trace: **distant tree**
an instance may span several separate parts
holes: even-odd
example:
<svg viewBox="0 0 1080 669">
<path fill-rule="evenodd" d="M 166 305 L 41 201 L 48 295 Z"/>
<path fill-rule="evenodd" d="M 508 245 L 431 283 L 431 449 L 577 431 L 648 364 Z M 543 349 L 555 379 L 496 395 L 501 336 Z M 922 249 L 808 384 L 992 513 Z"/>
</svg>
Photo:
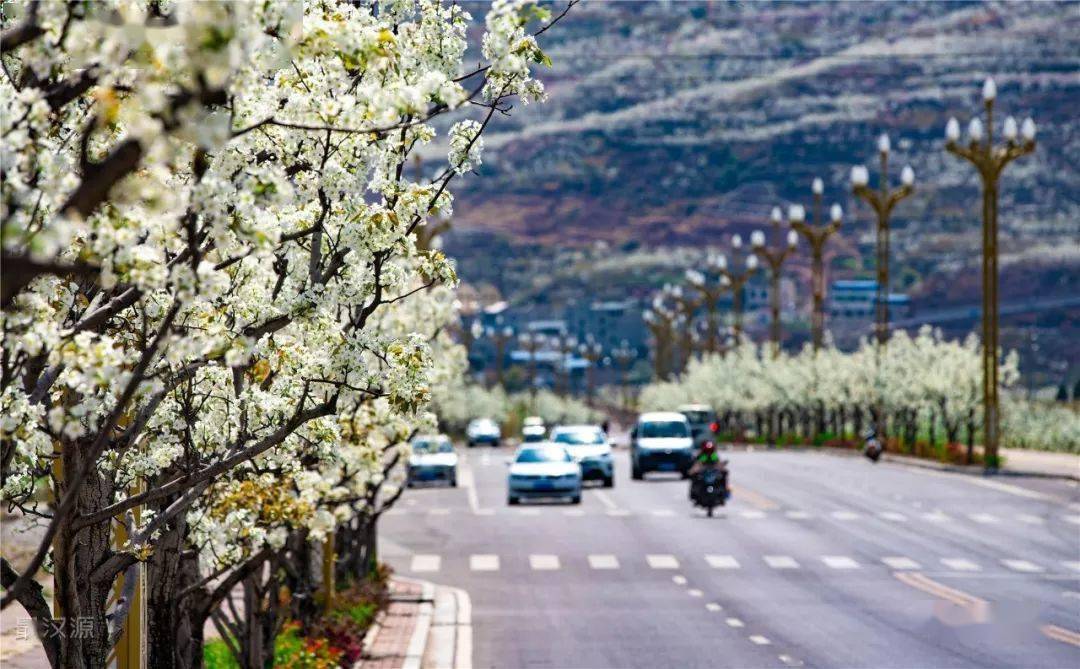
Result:
<svg viewBox="0 0 1080 669">
<path fill-rule="evenodd" d="M 1063 383 L 1059 385 L 1058 390 L 1056 396 L 1056 401 L 1061 402 L 1067 402 L 1069 399 L 1069 395 L 1067 386 Z"/>
</svg>

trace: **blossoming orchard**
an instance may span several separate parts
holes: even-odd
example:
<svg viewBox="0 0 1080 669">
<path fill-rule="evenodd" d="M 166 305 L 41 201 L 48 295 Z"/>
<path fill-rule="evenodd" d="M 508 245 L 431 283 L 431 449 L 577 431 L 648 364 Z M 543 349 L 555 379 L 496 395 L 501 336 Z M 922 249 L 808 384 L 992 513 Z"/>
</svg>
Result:
<svg viewBox="0 0 1080 669">
<path fill-rule="evenodd" d="M 17 600 L 31 616 L 53 667 L 104 667 L 136 606 L 147 616 L 149 667 L 201 666 L 204 621 L 214 619 L 241 666 L 266 666 L 283 619 L 311 620 L 319 586 L 315 557 L 337 534 L 337 571 L 347 573 L 374 560 L 370 537 L 380 510 L 400 494 L 402 449 L 413 434 L 434 427 L 426 407 L 433 388 L 459 372 L 462 356 L 446 332 L 453 313 L 454 266 L 440 251 L 417 249 L 416 234 L 433 217 L 451 214 L 451 182 L 481 162 L 484 129 L 516 99 L 527 104 L 545 95 L 531 68 L 546 59 L 533 35 L 554 22 L 548 11 L 522 1 L 496 0 L 486 14 L 478 67 L 464 67 L 470 16 L 459 6 L 434 1 L 284 2 L 6 2 L 3 10 L 3 391 L 3 493 L 5 502 L 43 520 L 48 530 L 21 571 L 3 560 L 3 607 Z M 449 130 L 449 155 L 414 178 L 405 168 L 411 155 L 436 139 L 436 119 L 462 109 Z M 243 585 L 243 611 L 219 606 L 238 583 Z M 53 573 L 53 607 L 36 579 L 43 569 Z M 81 622 L 80 634 L 47 633 L 64 620 Z"/>
</svg>

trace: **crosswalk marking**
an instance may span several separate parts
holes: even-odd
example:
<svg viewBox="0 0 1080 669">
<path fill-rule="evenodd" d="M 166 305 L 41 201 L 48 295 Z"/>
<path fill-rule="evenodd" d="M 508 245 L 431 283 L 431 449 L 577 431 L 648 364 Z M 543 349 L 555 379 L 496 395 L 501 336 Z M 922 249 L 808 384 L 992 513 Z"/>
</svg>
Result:
<svg viewBox="0 0 1080 669">
<path fill-rule="evenodd" d="M 740 512 L 740 516 L 746 519 L 762 519 L 766 517 L 765 512 L 760 510 L 744 510 Z"/>
<path fill-rule="evenodd" d="M 412 572 L 438 572 L 441 566 L 441 559 L 439 555 L 417 554 L 412 557 L 411 568 Z"/>
<path fill-rule="evenodd" d="M 735 557 L 728 555 L 706 555 L 705 558 L 710 567 L 717 569 L 737 569 L 741 566 Z"/>
<path fill-rule="evenodd" d="M 812 517 L 810 513 L 803 511 L 794 510 L 790 510 L 785 513 L 786 518 L 797 520 L 801 520 L 808 519 Z"/>
<path fill-rule="evenodd" d="M 776 569 L 795 569 L 799 568 L 798 562 L 793 558 L 789 556 L 779 556 L 765 555 L 764 560 L 769 567 Z"/>
<path fill-rule="evenodd" d="M 740 628 L 744 627 L 744 623 L 740 619 L 736 618 L 727 618 L 725 622 L 729 626 L 733 628 Z"/>
<path fill-rule="evenodd" d="M 529 558 L 530 565 L 533 570 L 556 570 L 560 568 L 560 562 L 558 556 L 549 554 L 531 554 Z"/>
<path fill-rule="evenodd" d="M 691 589 L 686 592 L 689 596 L 697 598 L 703 596 L 703 592 L 698 589 Z"/>
<path fill-rule="evenodd" d="M 903 514 L 896 512 L 887 512 L 889 511 L 879 513 L 879 517 L 883 519 L 895 522 L 907 522 L 907 517 Z"/>
<path fill-rule="evenodd" d="M 616 556 L 608 554 L 596 554 L 588 556 L 588 561 L 591 568 L 599 570 L 610 570 L 619 568 L 619 563 Z"/>
<path fill-rule="evenodd" d="M 676 569 L 680 566 L 677 560 L 673 555 L 655 554 L 646 555 L 646 560 L 649 566 L 654 569 Z"/>
<path fill-rule="evenodd" d="M 838 520 L 846 521 L 855 520 L 859 518 L 860 514 L 850 511 L 839 510 L 841 511 L 835 511 L 831 513 L 832 517 Z"/>
<path fill-rule="evenodd" d="M 975 522 L 982 524 L 992 524 L 1000 522 L 999 518 L 993 514 L 985 513 L 976 513 L 972 514 L 968 514 L 969 518 Z"/>
<path fill-rule="evenodd" d="M 845 556 L 822 556 L 822 562 L 827 566 L 833 569 L 855 569 L 859 568 L 859 564 L 852 558 Z"/>
<path fill-rule="evenodd" d="M 722 608 L 720 604 L 714 602 L 710 602 L 705 605 L 706 609 L 711 612 L 716 612 L 721 610 Z"/>
<path fill-rule="evenodd" d="M 922 518 L 928 521 L 938 523 L 951 522 L 952 518 L 947 514 L 944 513 L 939 510 L 922 514 Z"/>
<path fill-rule="evenodd" d="M 919 569 L 921 564 L 907 557 L 884 557 L 881 561 L 891 569 L 902 570 Z"/>
<path fill-rule="evenodd" d="M 961 558 L 942 558 L 941 561 L 944 565 L 955 571 L 980 571 L 981 567 L 977 564 L 969 560 Z"/>
<path fill-rule="evenodd" d="M 750 641 L 756 645 L 769 645 L 772 643 L 768 638 L 761 635 L 753 635 L 749 637 Z"/>
<path fill-rule="evenodd" d="M 1038 573 L 1046 570 L 1042 567 L 1027 560 L 1017 559 L 1005 559 L 1001 561 L 1003 565 L 1015 571 L 1030 573 Z"/>
<path fill-rule="evenodd" d="M 1038 525 L 1045 524 L 1045 519 L 1041 517 L 1030 514 L 1019 514 L 1015 517 L 1022 522 L 1029 524 L 1036 524 Z"/>
<path fill-rule="evenodd" d="M 687 584 L 687 580 L 685 576 L 681 575 L 676 575 L 672 577 L 672 582 L 678 585 L 683 586 Z"/>
<path fill-rule="evenodd" d="M 495 571 L 499 570 L 500 564 L 498 555 L 488 554 L 475 554 L 470 556 L 470 569 L 473 571 Z"/>
</svg>

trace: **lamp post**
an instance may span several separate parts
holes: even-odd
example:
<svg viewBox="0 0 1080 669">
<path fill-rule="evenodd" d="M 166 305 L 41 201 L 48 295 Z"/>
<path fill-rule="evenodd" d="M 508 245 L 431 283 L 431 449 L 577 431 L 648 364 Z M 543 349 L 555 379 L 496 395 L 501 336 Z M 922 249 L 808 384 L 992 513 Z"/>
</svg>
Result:
<svg viewBox="0 0 1080 669">
<path fill-rule="evenodd" d="M 821 213 L 824 184 L 820 178 L 815 178 L 812 183 L 813 201 L 813 225 L 803 220 L 791 220 L 792 227 L 806 239 L 810 247 L 812 262 L 812 338 L 814 351 L 821 350 L 824 338 L 824 298 L 826 282 L 824 260 L 824 248 L 828 239 L 840 229 L 843 213 L 839 204 L 833 204 L 830 210 L 830 221 L 828 225 L 821 226 Z"/>
<path fill-rule="evenodd" d="M 535 396 L 536 390 L 536 381 L 537 365 L 536 352 L 540 348 L 543 339 L 542 335 L 530 333 L 524 333 L 519 336 L 519 342 L 529 354 L 528 376 L 529 380 L 530 393 Z"/>
<path fill-rule="evenodd" d="M 766 236 L 761 230 L 752 232 L 751 243 L 754 252 L 765 262 L 770 274 L 770 302 L 771 320 L 770 337 L 773 347 L 773 358 L 778 357 L 781 349 L 781 316 L 780 281 L 783 263 L 795 249 L 798 239 L 798 233 L 793 230 L 789 230 L 786 237 L 786 245 L 775 248 L 766 247 Z M 789 218 L 792 222 L 805 219 L 805 213 L 800 205 L 790 207 Z M 782 213 L 779 207 L 774 207 L 771 214 L 771 221 L 775 231 L 779 231 L 782 219 Z"/>
<path fill-rule="evenodd" d="M 659 297 L 654 301 L 653 308 L 643 312 L 643 319 L 652 336 L 654 343 L 654 375 L 657 380 L 662 380 L 667 378 L 670 371 L 668 367 L 671 357 L 671 347 L 674 334 L 674 315 L 667 311 Z"/>
<path fill-rule="evenodd" d="M 489 336 L 494 342 L 496 351 L 495 370 L 495 385 L 501 386 L 503 382 L 505 353 L 506 345 L 514 338 L 514 332 L 512 328 L 508 326 L 501 329 L 493 329 L 489 330 Z"/>
<path fill-rule="evenodd" d="M 568 364 L 568 359 L 577 348 L 578 343 L 576 337 L 571 336 L 567 338 L 564 334 L 559 341 L 559 348 L 560 356 L 559 361 L 560 367 L 559 374 L 561 390 L 564 395 L 571 395 L 571 370 Z"/>
<path fill-rule="evenodd" d="M 669 287 L 667 291 L 673 302 L 676 312 L 681 318 L 679 322 L 682 326 L 679 330 L 680 339 L 677 366 L 679 370 L 684 369 L 693 352 L 693 344 L 691 332 L 694 316 L 701 302 L 687 294 L 680 286 Z"/>
<path fill-rule="evenodd" d="M 951 118 L 946 127 L 947 151 L 968 161 L 977 169 L 982 182 L 983 247 L 982 262 L 983 304 L 982 308 L 983 368 L 983 407 L 984 457 L 987 468 L 996 469 L 998 465 L 999 425 L 1000 427 L 998 344 L 999 331 L 998 270 L 998 200 L 1000 176 L 1005 166 L 1014 160 L 1035 151 L 1036 128 L 1032 119 L 1026 118 L 1020 128 L 1012 116 L 1006 118 L 1003 125 L 1004 144 L 996 148 L 993 143 L 993 107 L 996 96 L 996 86 L 993 79 L 986 79 L 983 88 L 983 103 L 985 114 L 985 123 L 977 116 L 972 119 L 968 127 L 969 142 L 965 147 L 960 144 L 960 130 L 958 120 Z"/>
<path fill-rule="evenodd" d="M 589 364 L 587 371 L 587 385 L 586 390 L 588 402 L 592 402 L 595 392 L 595 379 L 596 367 L 602 356 L 602 347 L 600 343 L 593 340 L 591 335 L 588 335 L 585 342 L 579 345 L 579 353 Z"/>
<path fill-rule="evenodd" d="M 689 285 L 700 293 L 700 301 L 706 309 L 708 330 L 706 338 L 706 350 L 713 353 L 718 352 L 719 346 L 718 302 L 726 287 L 719 277 L 720 256 L 710 253 L 707 259 L 706 265 L 708 273 L 690 269 L 686 270 L 686 277 Z M 710 281 L 711 276 L 719 279 Z"/>
<path fill-rule="evenodd" d="M 913 192 L 914 172 L 910 166 L 904 166 L 901 175 L 902 186 L 891 191 L 888 185 L 888 155 L 890 151 L 890 141 L 887 134 L 882 134 L 877 141 L 881 172 L 879 178 L 879 187 L 876 191 L 868 186 L 869 176 L 866 166 L 857 166 L 852 168 L 851 179 L 854 194 L 868 203 L 876 214 L 877 287 L 875 332 L 880 356 L 880 349 L 888 339 L 889 322 L 888 301 L 888 284 L 889 244 L 890 220 L 892 211 L 898 202 L 909 196 Z"/>
<path fill-rule="evenodd" d="M 744 303 L 744 287 L 758 268 L 758 259 L 756 255 L 751 254 L 746 257 L 744 268 L 741 273 L 735 271 L 730 268 L 724 256 L 717 256 L 717 271 L 722 276 L 722 281 L 732 293 L 733 305 L 733 322 L 732 331 L 736 347 L 742 343 L 743 328 L 742 323 Z M 741 235 L 734 234 L 731 241 L 733 249 L 739 250 L 742 246 Z"/>
<path fill-rule="evenodd" d="M 636 351 L 630 347 L 629 342 L 624 339 L 617 348 L 612 351 L 612 356 L 620 368 L 623 405 L 624 410 L 629 408 L 628 389 L 628 379 L 630 366 L 636 357 Z"/>
</svg>

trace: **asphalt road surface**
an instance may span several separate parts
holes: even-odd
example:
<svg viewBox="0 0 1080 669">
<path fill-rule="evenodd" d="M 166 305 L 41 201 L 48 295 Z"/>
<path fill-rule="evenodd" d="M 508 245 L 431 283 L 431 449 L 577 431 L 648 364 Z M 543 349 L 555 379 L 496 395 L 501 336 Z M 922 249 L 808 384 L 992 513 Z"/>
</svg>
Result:
<svg viewBox="0 0 1080 669">
<path fill-rule="evenodd" d="M 616 451 L 616 487 L 587 489 L 580 506 L 542 503 L 510 507 L 506 501 L 506 449 L 461 449 L 460 488 L 414 488 L 384 519 L 380 529 L 382 556 L 400 573 L 466 589 L 472 597 L 474 666 L 499 668 L 702 667 L 1003 667 L 1080 667 L 1080 490 L 1070 482 L 975 478 L 821 453 L 766 451 L 729 453 L 734 497 L 715 519 L 690 506 L 685 482 L 663 474 L 632 482 L 625 448 Z"/>
</svg>

